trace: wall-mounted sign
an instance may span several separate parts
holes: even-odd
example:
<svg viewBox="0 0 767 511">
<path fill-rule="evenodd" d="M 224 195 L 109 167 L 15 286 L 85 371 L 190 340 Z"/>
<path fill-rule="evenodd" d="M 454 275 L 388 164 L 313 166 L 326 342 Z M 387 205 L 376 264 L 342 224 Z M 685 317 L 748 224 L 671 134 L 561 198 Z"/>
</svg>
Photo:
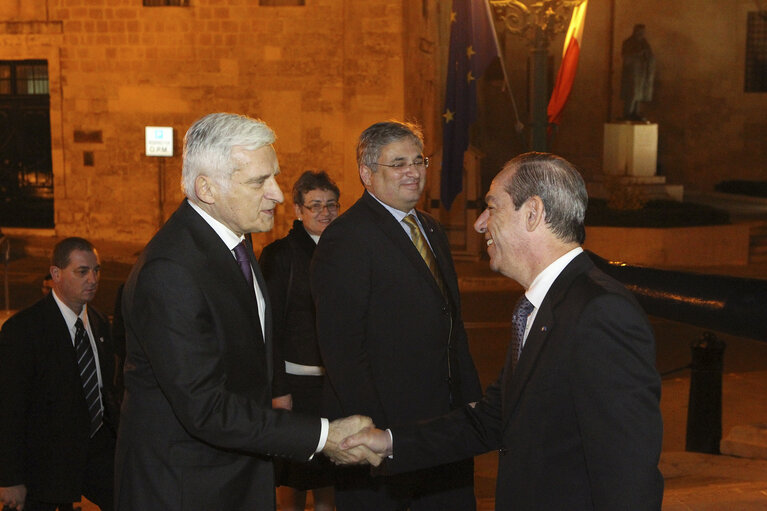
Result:
<svg viewBox="0 0 767 511">
<path fill-rule="evenodd" d="M 157 156 L 168 157 L 173 156 L 173 127 L 167 127 L 147 126 L 145 129 L 146 151 L 146 156 Z"/>
</svg>

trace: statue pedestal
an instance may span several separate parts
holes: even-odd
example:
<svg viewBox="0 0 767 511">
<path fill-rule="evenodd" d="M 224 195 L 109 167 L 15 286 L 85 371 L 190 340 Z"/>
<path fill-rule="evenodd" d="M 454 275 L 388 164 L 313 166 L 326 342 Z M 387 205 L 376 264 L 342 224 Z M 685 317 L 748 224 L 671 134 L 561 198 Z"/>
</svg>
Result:
<svg viewBox="0 0 767 511">
<path fill-rule="evenodd" d="M 602 165 L 605 174 L 616 176 L 654 176 L 658 161 L 658 124 L 637 124 L 625 122 L 623 123 L 605 123 L 605 132 L 604 150 L 602 154 Z"/>
<path fill-rule="evenodd" d="M 684 189 L 682 185 L 668 185 L 665 176 L 656 176 L 658 128 L 658 124 L 624 122 L 604 124 L 603 172 L 587 183 L 587 190 L 590 197 L 609 199 L 618 189 L 627 194 L 637 194 L 646 199 L 669 199 L 683 201 Z"/>
<path fill-rule="evenodd" d="M 657 153 L 658 125 L 654 124 L 625 122 L 623 123 L 605 123 L 604 128 L 603 171 L 606 175 L 642 177 L 655 176 L 657 165 Z"/>
</svg>

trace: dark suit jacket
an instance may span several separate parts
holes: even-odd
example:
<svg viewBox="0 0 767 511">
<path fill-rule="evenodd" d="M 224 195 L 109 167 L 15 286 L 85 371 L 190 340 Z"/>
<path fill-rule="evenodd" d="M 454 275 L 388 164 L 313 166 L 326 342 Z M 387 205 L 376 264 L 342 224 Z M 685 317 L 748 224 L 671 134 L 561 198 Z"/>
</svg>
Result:
<svg viewBox="0 0 767 511">
<path fill-rule="evenodd" d="M 0 486 L 26 484 L 30 499 L 54 502 L 77 502 L 82 494 L 89 438 L 90 420 L 71 336 L 53 295 L 49 295 L 10 318 L 0 331 Z M 103 387 L 104 425 L 114 435 L 117 428 L 119 402 L 122 390 L 115 382 L 122 363 L 115 354 L 109 335 L 109 324 L 104 316 L 89 305 L 88 318 L 97 348 Z"/>
<path fill-rule="evenodd" d="M 266 510 L 275 508 L 271 454 L 307 460 L 317 447 L 321 420 L 271 408 L 271 322 L 267 293 L 266 343 L 262 337 L 257 305 L 233 255 L 206 221 L 185 201 L 145 248 L 126 283 L 123 299 L 127 349 L 125 376 L 126 391 L 117 450 L 116 475 L 116 501 L 121 510 Z M 254 256 L 250 259 L 261 291 L 266 288 Z"/>
<path fill-rule="evenodd" d="M 507 366 L 476 408 L 468 407 L 421 425 L 393 428 L 394 456 L 386 469 L 393 471 L 407 470 L 500 448 L 496 495 L 496 510 L 660 510 L 664 482 L 657 468 L 662 442 L 662 423 L 659 407 L 660 379 L 655 368 L 654 336 L 643 312 L 627 289 L 594 267 L 585 252 L 576 257 L 555 280 L 539 309 L 514 374 Z"/>
<path fill-rule="evenodd" d="M 274 383 L 273 393 L 275 397 L 289 394 L 293 391 L 287 382 L 284 361 L 310 366 L 323 366 L 317 343 L 315 329 L 315 312 L 309 284 L 309 268 L 316 244 L 306 231 L 301 221 L 296 220 L 287 236 L 268 245 L 263 250 L 259 261 L 268 287 L 273 312 L 274 336 Z"/>
<path fill-rule="evenodd" d="M 377 200 L 365 192 L 361 199 L 326 228 L 315 251 L 311 269 L 312 292 L 316 304 L 318 341 L 327 372 L 324 401 L 326 413 L 333 417 L 357 413 L 370 416 L 379 428 L 435 416 L 481 398 L 481 389 L 476 371 L 468 349 L 468 341 L 461 317 L 458 286 L 446 236 L 437 222 L 428 214 L 417 212 L 431 245 L 450 296 L 445 299 L 424 261 L 403 228 Z"/>
</svg>

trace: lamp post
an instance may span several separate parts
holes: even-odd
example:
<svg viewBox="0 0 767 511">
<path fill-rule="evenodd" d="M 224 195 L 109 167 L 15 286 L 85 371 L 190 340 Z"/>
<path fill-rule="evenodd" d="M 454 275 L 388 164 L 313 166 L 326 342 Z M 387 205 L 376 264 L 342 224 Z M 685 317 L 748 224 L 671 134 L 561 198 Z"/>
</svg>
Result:
<svg viewBox="0 0 767 511">
<path fill-rule="evenodd" d="M 549 44 L 555 36 L 566 31 L 574 8 L 581 4 L 584 0 L 547 0 L 532 2 L 524 2 L 516 0 L 489 0 L 496 20 L 500 21 L 510 33 L 523 37 L 530 49 L 533 61 L 532 92 L 532 151 L 546 151 L 548 119 L 547 115 L 548 97 L 547 75 L 546 70 Z"/>
</svg>

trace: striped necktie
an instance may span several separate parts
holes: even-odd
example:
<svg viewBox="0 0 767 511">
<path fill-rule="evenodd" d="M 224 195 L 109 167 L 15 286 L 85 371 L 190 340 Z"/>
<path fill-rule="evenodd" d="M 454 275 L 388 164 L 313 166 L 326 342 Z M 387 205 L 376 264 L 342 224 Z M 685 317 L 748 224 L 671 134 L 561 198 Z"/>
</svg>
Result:
<svg viewBox="0 0 767 511">
<path fill-rule="evenodd" d="M 512 352 L 512 370 L 515 368 L 522 352 L 524 335 L 528 317 L 536 307 L 523 295 L 520 299 L 516 306 L 512 316 L 512 340 L 510 348 Z"/>
<path fill-rule="evenodd" d="M 97 432 L 101 425 L 103 420 L 103 411 L 101 403 L 101 398 L 96 367 L 96 362 L 88 335 L 84 327 L 82 320 L 78 317 L 75 324 L 76 329 L 75 338 L 75 349 L 77 358 L 77 362 L 87 406 L 89 411 L 90 421 L 90 438 Z"/>
<path fill-rule="evenodd" d="M 410 229 L 412 241 L 421 256 L 426 263 L 444 296 L 448 296 L 435 258 L 420 229 L 413 214 L 409 214 L 402 220 Z"/>
</svg>

